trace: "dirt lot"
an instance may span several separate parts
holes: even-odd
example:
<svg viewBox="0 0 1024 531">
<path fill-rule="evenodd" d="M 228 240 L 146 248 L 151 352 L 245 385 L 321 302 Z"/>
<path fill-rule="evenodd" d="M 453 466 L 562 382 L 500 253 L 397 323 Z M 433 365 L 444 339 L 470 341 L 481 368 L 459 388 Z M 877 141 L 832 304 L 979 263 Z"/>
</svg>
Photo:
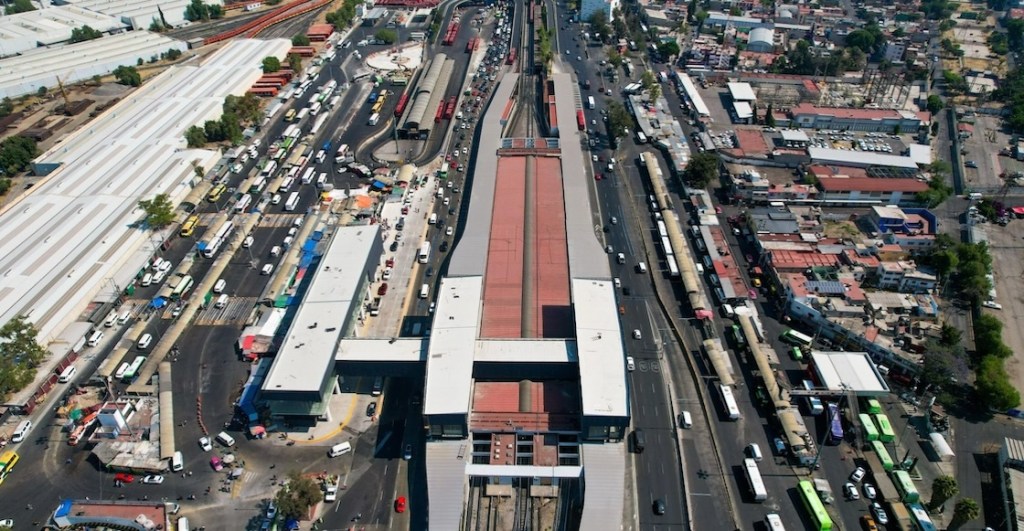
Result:
<svg viewBox="0 0 1024 531">
<path fill-rule="evenodd" d="M 1003 321 L 1003 341 L 1016 354 L 1005 363 L 1015 388 L 1024 391 L 1024 330 L 1020 325 L 1024 320 L 1024 242 L 1021 238 L 1021 234 L 1024 229 L 1024 221 L 1017 220 L 1004 227 L 993 224 L 983 224 L 988 235 L 990 251 L 993 259 L 993 268 L 996 281 L 997 302 L 1002 306 L 1002 310 L 982 309 Z"/>
</svg>

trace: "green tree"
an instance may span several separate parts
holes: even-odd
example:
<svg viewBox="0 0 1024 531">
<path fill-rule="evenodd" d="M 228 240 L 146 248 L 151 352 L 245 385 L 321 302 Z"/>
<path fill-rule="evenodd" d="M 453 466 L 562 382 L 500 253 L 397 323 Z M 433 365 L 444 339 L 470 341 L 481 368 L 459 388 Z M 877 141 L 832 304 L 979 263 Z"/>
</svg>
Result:
<svg viewBox="0 0 1024 531">
<path fill-rule="evenodd" d="M 213 19 L 217 19 L 222 17 L 223 12 L 220 6 L 204 4 L 201 0 L 193 0 L 186 8 L 184 17 L 190 21 L 205 21 Z"/>
<path fill-rule="evenodd" d="M 611 30 L 608 24 L 608 20 L 607 13 L 602 10 L 597 10 L 588 17 L 587 21 L 590 25 L 593 34 L 599 35 L 603 38 L 608 38 L 611 34 Z"/>
<path fill-rule="evenodd" d="M 71 43 L 76 43 L 96 39 L 102 37 L 102 32 L 94 29 L 87 25 L 85 25 L 80 28 L 76 28 L 72 29 L 70 40 Z"/>
<path fill-rule="evenodd" d="M 614 68 L 618 68 L 622 66 L 624 59 L 614 48 L 609 48 L 608 55 L 608 63 L 614 67 Z"/>
<path fill-rule="evenodd" d="M 38 332 L 34 325 L 24 316 L 17 316 L 0 327 L 0 397 L 6 398 L 11 394 L 22 390 L 33 381 L 37 367 L 46 357 L 48 351 L 37 341 Z"/>
<path fill-rule="evenodd" d="M 150 25 L 148 29 L 152 32 L 159 33 L 164 31 L 167 29 L 158 17 L 153 17 Z"/>
<path fill-rule="evenodd" d="M 286 57 L 289 68 L 294 72 L 298 72 L 302 70 L 302 58 L 298 54 L 292 53 Z"/>
<path fill-rule="evenodd" d="M 692 156 L 686 168 L 683 173 L 683 179 L 689 185 L 698 188 L 704 188 L 719 176 L 719 160 L 718 156 L 711 152 L 701 152 Z"/>
<path fill-rule="evenodd" d="M 609 136 L 613 138 L 621 138 L 629 128 L 632 118 L 621 102 L 616 100 L 609 100 L 607 104 L 608 118 Z"/>
<path fill-rule="evenodd" d="M 309 46 L 311 42 L 308 36 L 301 34 L 299 34 L 292 37 L 292 46 Z"/>
<path fill-rule="evenodd" d="M 231 114 L 235 115 L 243 122 L 251 124 L 261 120 L 263 115 L 261 109 L 261 103 L 260 98 L 252 94 L 247 93 L 242 96 L 227 95 L 225 98 L 223 109 L 224 114 Z"/>
<path fill-rule="evenodd" d="M 6 175 L 10 176 L 21 172 L 27 170 L 32 159 L 38 155 L 38 150 L 35 141 L 27 137 L 15 135 L 7 138 L 0 142 L 0 169 Z"/>
<path fill-rule="evenodd" d="M 942 475 L 935 478 L 932 483 L 932 496 L 928 504 L 929 510 L 936 510 L 959 493 L 959 487 L 955 477 L 948 475 Z"/>
<path fill-rule="evenodd" d="M 33 11 L 37 9 L 32 3 L 31 0 L 14 0 L 6 5 L 5 14 L 10 15 L 26 12 Z"/>
<path fill-rule="evenodd" d="M 933 116 L 943 109 L 945 105 L 940 96 L 932 94 L 928 96 L 926 108 Z"/>
<path fill-rule="evenodd" d="M 956 530 L 968 522 L 976 519 L 981 515 L 981 511 L 977 502 L 970 498 L 962 498 L 956 503 L 951 521 L 948 527 L 949 530 Z"/>
<path fill-rule="evenodd" d="M 4 97 L 0 102 L 0 117 L 5 117 L 11 115 L 14 109 L 13 101 L 8 97 Z"/>
<path fill-rule="evenodd" d="M 275 498 L 276 505 L 280 513 L 286 518 L 300 519 L 305 517 L 310 508 L 315 504 L 320 502 L 323 498 L 321 488 L 310 478 L 302 475 L 296 471 L 288 472 L 288 483 L 279 490 Z"/>
<path fill-rule="evenodd" d="M 145 214 L 145 221 L 148 227 L 154 230 L 162 228 L 170 224 L 175 219 L 174 206 L 171 202 L 167 194 L 162 193 L 157 195 L 152 199 L 144 200 L 139 200 L 139 208 L 143 210 Z"/>
<path fill-rule="evenodd" d="M 1006 372 L 1001 358 L 993 355 L 985 355 L 976 370 L 976 380 L 975 384 L 981 407 L 997 411 L 1005 411 L 1020 404 L 1020 396 L 1018 392 L 1009 381 L 1009 376 Z"/>
<path fill-rule="evenodd" d="M 179 49 L 175 48 L 170 48 L 162 55 L 166 59 L 172 61 L 176 60 L 181 57 L 182 53 Z"/>
<path fill-rule="evenodd" d="M 123 65 L 116 68 L 113 72 L 113 74 L 118 83 L 129 86 L 136 87 L 140 86 L 142 82 L 141 76 L 135 67 L 131 66 L 123 66 Z"/>
<path fill-rule="evenodd" d="M 765 125 L 769 127 L 775 127 L 776 121 L 774 115 L 773 104 L 769 103 L 766 110 L 765 119 Z"/>
<path fill-rule="evenodd" d="M 398 39 L 398 35 L 395 30 L 387 29 L 381 29 L 375 33 L 375 39 L 389 45 L 395 43 Z"/>
<path fill-rule="evenodd" d="M 653 73 L 651 70 L 644 70 L 641 75 L 640 81 L 641 85 L 643 91 L 650 91 L 657 83 Z"/>
<path fill-rule="evenodd" d="M 658 45 L 658 51 L 666 60 L 670 60 L 671 58 L 679 55 L 681 51 L 678 43 L 674 40 L 668 40 L 670 41 L 665 41 Z"/>
<path fill-rule="evenodd" d="M 281 69 L 281 65 L 280 61 L 277 57 L 269 56 L 263 59 L 262 68 L 265 73 L 271 73 L 279 71 Z"/>
<path fill-rule="evenodd" d="M 860 29 L 850 32 L 846 37 L 845 42 L 847 46 L 859 48 L 864 52 L 870 54 L 874 48 L 875 44 L 875 36 L 870 32 L 865 29 Z"/>
</svg>

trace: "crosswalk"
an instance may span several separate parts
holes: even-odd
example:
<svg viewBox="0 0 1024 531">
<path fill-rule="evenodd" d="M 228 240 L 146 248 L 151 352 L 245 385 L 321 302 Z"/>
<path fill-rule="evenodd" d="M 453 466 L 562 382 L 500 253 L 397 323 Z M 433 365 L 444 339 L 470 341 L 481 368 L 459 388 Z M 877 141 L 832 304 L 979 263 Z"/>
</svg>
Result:
<svg viewBox="0 0 1024 531">
<path fill-rule="evenodd" d="M 205 308 L 198 311 L 193 322 L 194 325 L 203 326 L 241 325 L 248 321 L 251 312 L 257 301 L 256 297 L 236 297 L 231 297 L 227 305 L 223 308 L 218 308 L 212 303 Z"/>
<path fill-rule="evenodd" d="M 262 227 L 284 227 L 291 226 L 298 218 L 302 217 L 302 214 L 283 214 L 279 213 L 277 214 L 265 214 L 260 221 L 259 226 Z"/>
</svg>

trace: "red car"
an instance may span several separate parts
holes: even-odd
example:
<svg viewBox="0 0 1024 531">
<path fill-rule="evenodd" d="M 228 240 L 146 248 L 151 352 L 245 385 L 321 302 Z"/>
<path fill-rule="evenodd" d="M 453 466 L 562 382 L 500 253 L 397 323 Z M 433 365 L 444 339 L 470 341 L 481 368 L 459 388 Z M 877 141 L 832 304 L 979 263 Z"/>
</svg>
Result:
<svg viewBox="0 0 1024 531">
<path fill-rule="evenodd" d="M 130 483 L 134 482 L 135 478 L 133 475 L 121 472 L 123 473 L 116 473 L 114 479 L 123 483 Z"/>
<path fill-rule="evenodd" d="M 378 289 L 378 296 L 382 296 L 386 295 L 388 288 L 388 287 L 387 283 L 382 283 Z"/>
<path fill-rule="evenodd" d="M 401 513 L 405 512 L 406 506 L 406 498 L 403 496 L 399 496 L 395 501 L 395 510 L 397 513 Z"/>
</svg>

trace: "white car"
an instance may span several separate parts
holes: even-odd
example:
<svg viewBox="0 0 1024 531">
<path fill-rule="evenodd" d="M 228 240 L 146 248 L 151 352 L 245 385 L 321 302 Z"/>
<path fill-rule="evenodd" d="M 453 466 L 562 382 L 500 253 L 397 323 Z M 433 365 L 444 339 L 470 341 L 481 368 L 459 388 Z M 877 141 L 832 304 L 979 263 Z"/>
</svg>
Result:
<svg viewBox="0 0 1024 531">
<path fill-rule="evenodd" d="M 864 495 L 867 499 L 874 500 L 876 497 L 877 493 L 875 488 L 872 484 L 868 483 L 864 483 L 862 487 Z"/>
<path fill-rule="evenodd" d="M 3 519 L 5 520 L 0 520 L 0 527 L 14 528 L 14 520 L 12 519 Z"/>
<path fill-rule="evenodd" d="M 448 225 L 445 232 L 446 236 L 452 236 L 453 234 L 453 227 L 449 226 Z"/>
<path fill-rule="evenodd" d="M 863 467 L 857 467 L 850 476 L 850 480 L 854 483 L 859 483 L 865 476 L 866 472 Z"/>
<path fill-rule="evenodd" d="M 632 333 L 634 339 L 638 340 L 642 339 L 642 335 L 640 330 L 638 329 L 634 329 Z"/>
<path fill-rule="evenodd" d="M 165 478 L 161 475 L 148 475 L 143 478 L 142 483 L 147 484 L 159 485 L 163 483 Z"/>
<path fill-rule="evenodd" d="M 212 450 L 212 445 L 210 439 L 207 437 L 201 437 L 198 442 L 200 446 L 203 451 L 208 451 Z"/>
<path fill-rule="evenodd" d="M 860 495 L 857 490 L 853 483 L 848 482 L 844 484 L 844 494 L 848 500 L 860 500 Z"/>
<path fill-rule="evenodd" d="M 871 510 L 874 514 L 877 522 L 882 525 L 887 525 L 889 521 L 886 511 L 882 507 L 879 503 L 873 502 L 871 505 Z"/>
<path fill-rule="evenodd" d="M 392 268 L 387 268 L 383 271 L 382 278 L 384 280 L 390 280 L 390 279 L 392 275 Z"/>
</svg>

